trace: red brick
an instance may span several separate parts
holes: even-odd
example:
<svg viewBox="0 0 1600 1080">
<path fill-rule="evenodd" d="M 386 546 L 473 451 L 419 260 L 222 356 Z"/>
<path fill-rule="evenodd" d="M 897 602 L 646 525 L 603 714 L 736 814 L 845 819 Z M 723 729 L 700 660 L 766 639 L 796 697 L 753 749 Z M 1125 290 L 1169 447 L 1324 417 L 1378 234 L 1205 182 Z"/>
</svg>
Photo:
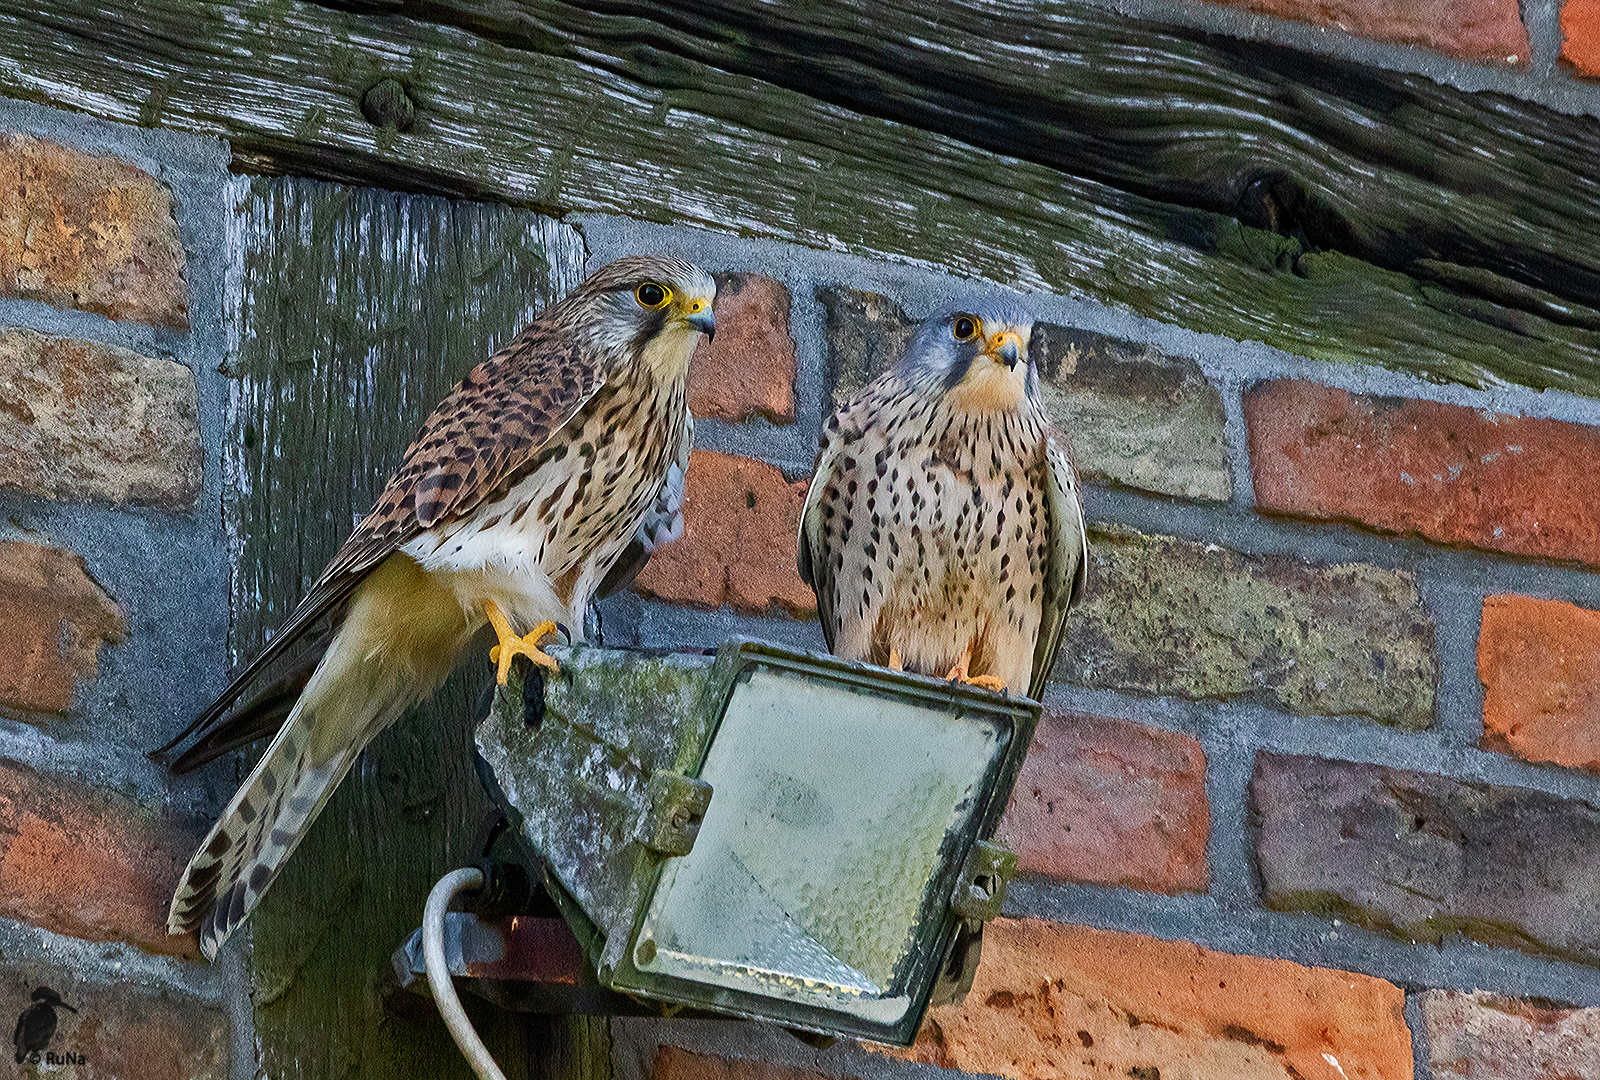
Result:
<svg viewBox="0 0 1600 1080">
<path fill-rule="evenodd" d="M 168 903 L 179 873 L 192 850 L 195 837 L 166 824 L 125 796 L 95 788 L 68 777 L 43 775 L 18 764 L 0 761 L 0 915 L 26 921 L 64 935 L 97 941 L 125 941 L 151 951 L 186 956 L 196 956 L 193 937 L 168 937 L 165 926 Z"/>
<path fill-rule="evenodd" d="M 1343 31 L 1374 40 L 1425 47 L 1460 59 L 1493 63 L 1528 65 L 1530 56 L 1529 36 L 1521 19 L 1517 0 L 1223 0 L 1232 6 Z"/>
<path fill-rule="evenodd" d="M 715 342 L 700 341 L 693 356 L 688 377 L 688 402 L 693 415 L 737 422 L 757 414 L 782 425 L 794 422 L 796 359 L 789 321 L 791 296 L 784 284 L 764 275 L 744 273 L 717 274 L 717 295 L 713 306 L 717 324 Z"/>
<path fill-rule="evenodd" d="M 697 1053 L 670 1046 L 663 1046 L 657 1051 L 652 1068 L 652 1080 L 823 1080 L 822 1075 L 814 1071 L 760 1061 L 744 1059 L 732 1059 Z"/>
<path fill-rule="evenodd" d="M 53 989 L 74 1012 L 57 1008 L 57 1030 L 44 1051 L 62 1057 L 69 1053 L 86 1058 L 86 1064 L 75 1067 L 45 1063 L 17 1066 L 17 1075 L 31 1076 L 155 1080 L 224 1080 L 229 1074 L 230 1047 L 228 1018 L 219 1010 L 168 992 L 124 980 L 108 985 L 88 981 L 82 972 L 38 958 L 10 955 L 0 963 L 0 1016 L 11 1024 L 29 1005 L 33 991 L 41 986 Z"/>
<path fill-rule="evenodd" d="M 75 683 L 95 676 L 99 646 L 106 641 L 122 641 L 126 631 L 120 609 L 87 574 L 81 557 L 61 549 L 19 541 L 0 541 L 0 706 L 36 712 L 64 713 L 71 707 Z"/>
<path fill-rule="evenodd" d="M 1560 19 L 1563 38 L 1561 57 L 1581 75 L 1600 78 L 1600 0 L 1566 0 L 1561 9 Z"/>
<path fill-rule="evenodd" d="M 1502 594 L 1484 599 L 1477 660 L 1479 678 L 1485 688 L 1483 745 L 1527 760 L 1600 771 L 1600 613 L 1563 602 Z"/>
<path fill-rule="evenodd" d="M 194 374 L 182 364 L 106 345 L 13 328 L 0 331 L 0 461 L 7 463 L 0 484 L 39 496 L 151 505 L 174 509 L 191 506 L 201 487 L 203 458 Z"/>
<path fill-rule="evenodd" d="M 168 189 L 154 177 L 116 158 L 92 155 L 24 135 L 0 137 L 0 296 L 15 297 L 183 330 L 189 326 L 185 280 L 186 258 Z"/>
<path fill-rule="evenodd" d="M 1422 995 L 1423 1025 L 1432 1080 L 1556 1080 L 1600 1076 L 1600 1009 L 1553 1008 L 1531 1002 L 1478 992 L 1469 994 L 1432 989 Z"/>
<path fill-rule="evenodd" d="M 1209 810 L 1205 787 L 1206 758 L 1198 741 L 1184 734 L 1162 731 L 1124 720 L 1045 712 L 999 829 L 999 838 L 1018 853 L 1020 870 L 1060 878 L 1170 893 L 1207 890 L 1209 883 L 1206 847 L 1209 830 Z"/>
<path fill-rule="evenodd" d="M 1285 1074 L 1309 1080 L 1411 1080 L 1413 1046 L 1403 1017 L 1404 991 L 1382 979 L 1273 959 L 1214 952 L 1190 943 L 1037 921 L 998 919 L 987 926 L 974 986 L 963 1003 L 930 1010 L 910 1056 L 943 1067 L 1030 1080 L 1056 1078 L 1185 1076 L 1280 1080 Z"/>
<path fill-rule="evenodd" d="M 649 597 L 710 607 L 728 605 L 745 612 L 762 613 L 775 606 L 802 617 L 816 614 L 814 596 L 798 576 L 794 544 L 808 483 L 788 483 L 777 468 L 756 460 L 706 451 L 693 451 L 687 476 L 684 503 L 685 532 L 681 539 L 658 550 L 636 580 L 635 589 Z"/>
<path fill-rule="evenodd" d="M 1347 519 L 1386 532 L 1418 535 L 1434 541 L 1533 557 L 1600 564 L 1600 469 L 1600 428 L 1545 419 L 1529 419 L 1416 400 L 1369 397 L 1301 381 L 1287 380 L 1257 384 L 1246 393 L 1244 404 L 1257 505 L 1261 510 L 1318 519 Z"/>
</svg>

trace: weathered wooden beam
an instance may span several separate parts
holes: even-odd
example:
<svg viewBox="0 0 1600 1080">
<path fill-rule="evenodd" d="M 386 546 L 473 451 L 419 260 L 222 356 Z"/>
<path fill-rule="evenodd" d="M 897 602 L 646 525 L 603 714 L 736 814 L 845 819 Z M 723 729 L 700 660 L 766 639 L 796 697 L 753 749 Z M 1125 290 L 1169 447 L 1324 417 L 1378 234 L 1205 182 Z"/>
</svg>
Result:
<svg viewBox="0 0 1600 1080">
<path fill-rule="evenodd" d="M 551 210 L 616 212 L 921 263 L 1031 289 L 1090 294 L 1158 318 L 1335 362 L 1375 362 L 1433 377 L 1478 384 L 1506 381 L 1600 394 L 1600 336 L 1592 310 L 1487 267 L 1434 259 L 1433 283 L 1350 254 L 1251 226 L 1216 211 L 1160 200 L 1033 161 L 997 155 L 966 141 L 822 101 L 805 93 L 640 44 L 628 55 L 659 72 L 651 83 L 601 48 L 588 60 L 504 44 L 458 27 L 393 15 L 353 14 L 294 0 L 147 0 L 131 11 L 93 0 L 62 0 L 32 8 L 0 2 L 0 92 L 126 120 L 211 132 L 231 139 L 241 163 L 419 190 L 492 197 Z M 417 113 L 408 131 L 376 127 L 362 115 L 363 96 L 385 77 L 403 82 Z M 1473 236 L 1494 213 L 1511 220 L 1526 208 L 1489 202 L 1462 229 Z M 1592 224 L 1574 217 L 1569 246 L 1595 248 Z M 1345 110 L 1350 139 L 1357 139 L 1366 120 Z M 1179 119 L 1164 139 L 1181 141 L 1188 121 Z M 1441 195 L 1441 214 L 1457 204 Z"/>
<path fill-rule="evenodd" d="M 1163 202 L 1220 213 L 1299 239 L 1311 250 L 1336 251 L 1430 279 L 1423 259 L 1485 268 L 1510 281 L 1481 286 L 1514 307 L 1534 304 L 1513 282 L 1555 294 L 1542 310 L 1557 320 L 1566 314 L 1557 296 L 1600 308 L 1600 244 L 1574 244 L 1575 236 L 1600 237 L 1600 120 L 1566 115 L 1496 93 L 1469 93 L 1417 76 L 1136 19 L 1071 0 L 847 0 L 826 4 L 794 0 L 386 0 L 383 11 L 458 26 L 511 47 L 577 58 L 662 89 L 698 85 L 700 65 L 752 77 L 865 114 L 905 123 Z M 1593 312 L 1573 315 L 1594 328 Z M 333 8 L 350 0 L 317 0 Z"/>
</svg>

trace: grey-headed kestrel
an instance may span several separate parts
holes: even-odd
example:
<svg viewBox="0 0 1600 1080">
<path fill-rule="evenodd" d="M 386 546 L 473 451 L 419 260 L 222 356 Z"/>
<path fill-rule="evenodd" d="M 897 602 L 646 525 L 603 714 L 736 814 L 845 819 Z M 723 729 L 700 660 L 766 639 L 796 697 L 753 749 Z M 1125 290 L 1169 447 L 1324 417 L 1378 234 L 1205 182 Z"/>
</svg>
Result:
<svg viewBox="0 0 1600 1080">
<path fill-rule="evenodd" d="M 606 265 L 461 381 L 428 418 L 376 503 L 269 645 L 168 749 L 194 734 L 199 740 L 173 768 L 191 767 L 263 732 L 262 709 L 224 716 L 257 674 L 316 625 L 331 619 L 338 628 L 266 752 L 193 856 L 172 899 L 168 928 L 175 935 L 197 930 L 208 959 L 252 910 L 366 744 L 414 702 L 436 690 L 486 619 L 500 640 L 491 654 L 503 685 L 514 654 L 554 670 L 556 664 L 537 644 L 561 622 L 580 638 L 590 598 L 629 579 L 652 546 L 675 532 L 660 519 L 675 516 L 693 436 L 686 404 L 686 372 L 700 334 L 712 335 L 715 281 L 702 270 L 672 257 L 628 257 Z"/>
<path fill-rule="evenodd" d="M 799 531 L 798 572 L 816 593 L 822 631 L 833 654 L 1038 697 L 1058 652 L 1067 611 L 1085 586 L 1087 546 L 1078 484 L 1068 442 L 1050 423 L 1041 403 L 1037 368 L 1027 357 L 1033 318 L 1013 300 L 976 299 L 943 308 L 920 325 L 900 362 L 840 407 L 825 428 Z"/>
</svg>

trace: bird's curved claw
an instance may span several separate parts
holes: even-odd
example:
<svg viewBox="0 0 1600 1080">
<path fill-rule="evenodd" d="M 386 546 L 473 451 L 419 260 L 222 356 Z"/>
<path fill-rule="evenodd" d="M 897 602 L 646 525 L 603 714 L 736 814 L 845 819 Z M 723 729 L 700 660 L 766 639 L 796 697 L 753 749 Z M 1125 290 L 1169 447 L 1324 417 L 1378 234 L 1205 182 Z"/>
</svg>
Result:
<svg viewBox="0 0 1600 1080">
<path fill-rule="evenodd" d="M 515 656 L 521 655 L 554 673 L 559 673 L 559 666 L 555 659 L 542 651 L 538 646 L 543 639 L 558 629 L 556 622 L 546 620 L 533 628 L 528 634 L 518 637 L 512 630 L 508 619 L 493 600 L 485 600 L 484 610 L 498 637 L 500 643 L 490 649 L 490 660 L 497 666 L 497 684 L 506 685 L 511 664 Z"/>
<path fill-rule="evenodd" d="M 1003 680 L 996 676 L 988 675 L 969 676 L 957 669 L 953 669 L 947 676 L 947 680 L 977 687 L 997 693 L 1002 693 L 1007 689 Z"/>
<path fill-rule="evenodd" d="M 997 693 L 1004 693 L 1006 689 L 1004 681 L 997 676 L 989 675 L 969 676 L 968 669 L 970 662 L 970 651 L 946 675 L 947 680 L 977 687 Z"/>
</svg>

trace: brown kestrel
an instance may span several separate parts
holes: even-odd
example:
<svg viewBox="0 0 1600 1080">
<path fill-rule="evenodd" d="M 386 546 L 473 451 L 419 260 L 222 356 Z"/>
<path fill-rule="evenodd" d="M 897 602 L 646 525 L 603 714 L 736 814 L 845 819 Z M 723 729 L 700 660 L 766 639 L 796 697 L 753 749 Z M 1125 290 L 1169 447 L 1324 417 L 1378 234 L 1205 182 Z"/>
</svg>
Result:
<svg viewBox="0 0 1600 1080">
<path fill-rule="evenodd" d="M 1059 647 L 1067 610 L 1085 588 L 1087 546 L 1077 478 L 1067 441 L 1050 423 L 1040 402 L 1037 367 L 1027 357 L 1033 318 L 1014 300 L 981 299 L 943 308 L 920 325 L 901 361 L 837 410 L 824 432 L 800 527 L 797 558 L 800 575 L 815 591 L 824 638 L 835 655 L 1039 696 Z"/>
<path fill-rule="evenodd" d="M 167 750 L 192 734 L 199 740 L 174 768 L 195 765 L 262 731 L 261 710 L 244 709 L 244 720 L 224 715 L 258 674 L 316 625 L 331 618 L 338 628 L 266 753 L 228 805 L 184 872 L 169 913 L 170 933 L 198 931 L 208 958 L 251 911 L 365 745 L 409 706 L 438 687 L 486 619 L 501 642 L 492 653 L 501 684 L 516 653 L 554 669 L 537 644 L 561 622 L 581 638 L 586 606 L 597 593 L 625 581 L 654 544 L 673 534 L 656 518 L 675 515 L 693 433 L 684 387 L 690 356 L 701 334 L 712 335 L 715 283 L 704 271 L 672 257 L 623 258 L 602 268 L 499 352 L 471 371 L 429 417 L 380 497 L 270 644 Z"/>
</svg>

